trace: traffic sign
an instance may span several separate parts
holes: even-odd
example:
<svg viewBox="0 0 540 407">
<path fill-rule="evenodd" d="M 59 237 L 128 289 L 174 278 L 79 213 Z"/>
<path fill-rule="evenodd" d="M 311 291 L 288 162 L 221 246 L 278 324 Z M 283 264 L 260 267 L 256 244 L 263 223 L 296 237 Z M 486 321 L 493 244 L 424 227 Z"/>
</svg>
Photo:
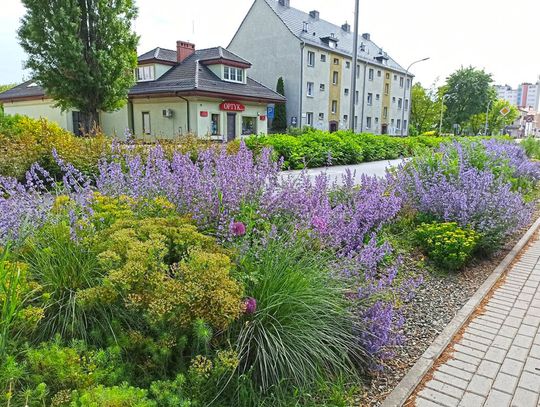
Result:
<svg viewBox="0 0 540 407">
<path fill-rule="evenodd" d="M 273 120 L 275 115 L 275 108 L 272 106 L 268 106 L 267 111 L 267 115 L 268 119 Z"/>
<path fill-rule="evenodd" d="M 500 111 L 501 115 L 506 116 L 509 112 L 510 114 L 511 109 L 508 107 L 507 106 L 503 107 Z"/>
</svg>

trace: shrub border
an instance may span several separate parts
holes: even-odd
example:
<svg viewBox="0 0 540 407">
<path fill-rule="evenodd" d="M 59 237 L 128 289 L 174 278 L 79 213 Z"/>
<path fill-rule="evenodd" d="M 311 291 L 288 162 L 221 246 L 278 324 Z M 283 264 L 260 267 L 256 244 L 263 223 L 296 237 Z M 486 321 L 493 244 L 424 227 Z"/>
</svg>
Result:
<svg viewBox="0 0 540 407">
<path fill-rule="evenodd" d="M 540 218 L 538 218 L 490 275 L 484 283 L 479 288 L 432 343 L 383 402 L 381 407 L 402 407 L 421 382 L 425 375 L 428 374 L 435 363 L 451 343 L 453 339 L 463 327 L 478 308 L 482 301 L 488 296 L 492 289 L 505 272 L 526 246 L 534 235 L 540 228 Z"/>
</svg>

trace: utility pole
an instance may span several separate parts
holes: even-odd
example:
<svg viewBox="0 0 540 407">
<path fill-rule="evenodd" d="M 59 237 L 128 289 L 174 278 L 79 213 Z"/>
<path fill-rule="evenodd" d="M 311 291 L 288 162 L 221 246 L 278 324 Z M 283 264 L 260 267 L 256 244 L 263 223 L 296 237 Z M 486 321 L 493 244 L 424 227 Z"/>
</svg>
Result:
<svg viewBox="0 0 540 407">
<path fill-rule="evenodd" d="M 441 112 L 440 116 L 439 133 L 439 137 L 442 133 L 443 118 L 444 112 L 444 102 L 445 100 L 449 95 L 446 94 L 442 96 L 441 101 Z"/>
<path fill-rule="evenodd" d="M 487 107 L 486 116 L 485 127 L 484 132 L 484 136 L 487 136 L 488 128 L 488 121 L 490 108 L 492 101 L 493 100 L 490 100 Z"/>
<path fill-rule="evenodd" d="M 359 15 L 359 0 L 355 0 L 355 7 L 354 30 L 353 34 L 354 36 L 353 42 L 352 65 L 351 91 L 350 104 L 349 127 L 354 133 L 355 129 L 355 108 L 357 83 L 356 83 L 358 56 L 358 37 Z"/>
</svg>

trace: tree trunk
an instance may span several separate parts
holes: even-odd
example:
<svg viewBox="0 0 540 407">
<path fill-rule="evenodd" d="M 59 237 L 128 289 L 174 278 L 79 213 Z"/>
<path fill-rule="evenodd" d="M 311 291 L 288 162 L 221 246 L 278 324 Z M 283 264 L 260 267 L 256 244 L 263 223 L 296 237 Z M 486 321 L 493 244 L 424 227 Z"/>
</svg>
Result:
<svg viewBox="0 0 540 407">
<path fill-rule="evenodd" d="M 84 128 L 83 128 L 85 136 L 92 136 L 96 134 L 99 130 L 99 115 L 96 109 L 85 112 L 81 112 L 83 117 Z"/>
</svg>

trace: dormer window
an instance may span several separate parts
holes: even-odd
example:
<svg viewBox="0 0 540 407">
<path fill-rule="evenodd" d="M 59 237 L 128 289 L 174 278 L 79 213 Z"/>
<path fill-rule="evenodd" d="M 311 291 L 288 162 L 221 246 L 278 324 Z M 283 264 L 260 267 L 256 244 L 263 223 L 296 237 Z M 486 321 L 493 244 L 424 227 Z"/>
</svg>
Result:
<svg viewBox="0 0 540 407">
<path fill-rule="evenodd" d="M 243 69 L 234 67 L 224 66 L 224 80 L 232 82 L 243 83 L 244 81 L 244 73 Z"/>
<path fill-rule="evenodd" d="M 151 64 L 150 66 L 142 66 L 137 68 L 137 80 L 138 82 L 149 81 L 153 81 L 154 79 L 154 68 Z"/>
</svg>

